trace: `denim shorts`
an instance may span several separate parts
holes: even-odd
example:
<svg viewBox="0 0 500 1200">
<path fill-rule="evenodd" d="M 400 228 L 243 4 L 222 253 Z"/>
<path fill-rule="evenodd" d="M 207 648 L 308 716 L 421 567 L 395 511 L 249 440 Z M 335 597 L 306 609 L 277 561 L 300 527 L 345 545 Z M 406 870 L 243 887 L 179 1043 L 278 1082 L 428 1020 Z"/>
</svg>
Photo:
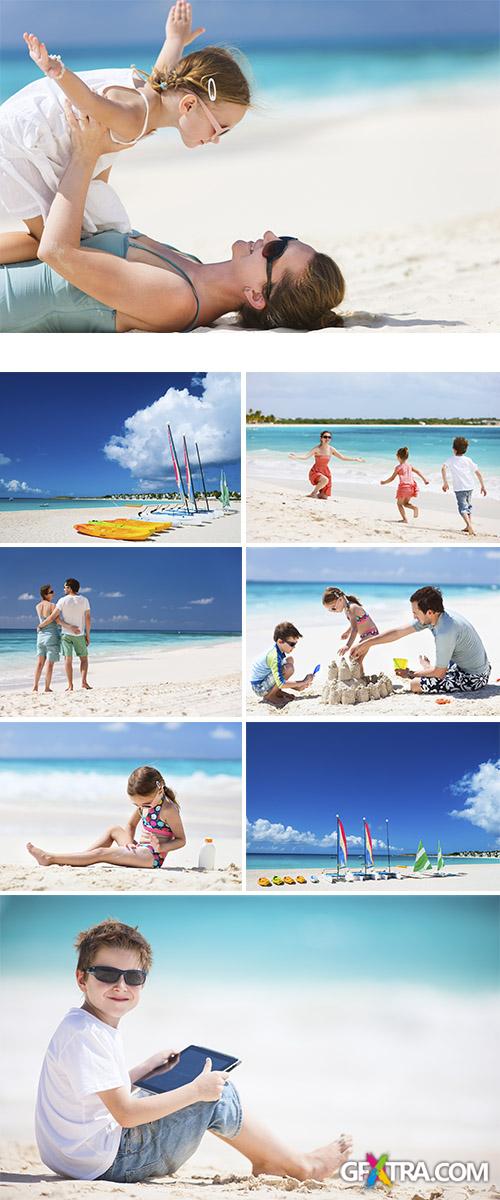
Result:
<svg viewBox="0 0 500 1200">
<path fill-rule="evenodd" d="M 111 1167 L 99 1178 L 120 1183 L 133 1183 L 154 1177 L 171 1176 L 195 1153 L 205 1132 L 210 1130 L 227 1138 L 234 1138 L 240 1130 L 243 1116 L 240 1099 L 232 1083 L 226 1081 L 220 1100 L 215 1102 L 198 1102 L 155 1121 L 122 1130 L 121 1139 L 117 1155 Z"/>
<path fill-rule="evenodd" d="M 273 687 L 277 685 L 272 671 L 269 671 L 267 675 L 263 679 L 256 682 L 252 682 L 251 686 L 254 693 L 261 698 L 266 696 Z"/>
<path fill-rule="evenodd" d="M 469 514 L 472 510 L 472 505 L 471 501 L 472 497 L 472 489 L 470 490 L 460 490 L 455 492 L 458 510 L 462 516 L 464 513 Z"/>
</svg>

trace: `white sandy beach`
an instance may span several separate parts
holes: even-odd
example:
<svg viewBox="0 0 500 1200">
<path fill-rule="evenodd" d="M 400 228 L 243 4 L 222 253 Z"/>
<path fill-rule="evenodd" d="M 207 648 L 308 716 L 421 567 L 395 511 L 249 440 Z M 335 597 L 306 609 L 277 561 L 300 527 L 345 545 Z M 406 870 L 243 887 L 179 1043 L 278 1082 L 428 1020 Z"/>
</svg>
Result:
<svg viewBox="0 0 500 1200">
<path fill-rule="evenodd" d="M 128 717 L 134 716 L 175 717 L 221 716 L 238 717 L 241 712 L 241 642 L 236 638 L 228 642 L 164 651 L 156 650 L 149 656 L 93 662 L 90 657 L 89 680 L 93 690 L 85 692 L 79 688 L 77 671 L 75 671 L 75 689 L 71 694 L 65 691 L 64 666 L 57 663 L 54 673 L 52 695 L 41 692 L 34 694 L 22 680 L 13 690 L 0 691 L 0 717 L 15 716 L 53 718 L 72 717 L 76 719 L 99 716 Z"/>
<path fill-rule="evenodd" d="M 73 545 L 78 546 L 88 545 L 93 548 L 114 546 L 154 546 L 163 548 L 172 545 L 181 545 L 201 543 L 230 544 L 239 544 L 241 540 L 240 502 L 231 502 L 231 513 L 223 517 L 206 520 L 200 507 L 199 520 L 182 523 L 166 531 L 154 535 L 144 542 L 115 541 L 78 533 L 73 526 L 91 521 L 108 521 L 117 519 L 136 518 L 138 505 L 99 508 L 85 507 L 82 502 L 82 508 L 12 511 L 0 513 L 0 543 Z M 166 516 L 157 519 L 168 521 Z"/>
<path fill-rule="evenodd" d="M 486 863 L 472 866 L 447 859 L 445 874 L 438 877 L 431 872 L 415 875 L 410 868 L 400 872 L 405 878 L 388 880 L 380 879 L 353 880 L 349 882 L 331 882 L 322 869 L 312 871 L 310 867 L 302 869 L 296 866 L 289 870 L 264 869 L 260 870 L 250 869 L 246 871 L 246 887 L 248 891 L 267 894 L 326 893 L 337 895 L 355 894 L 402 895 L 417 894 L 421 895 L 457 893 L 498 892 L 500 885 L 500 864 Z M 293 877 L 301 873 L 308 882 L 304 884 L 262 887 L 257 883 L 260 877 L 272 878 L 273 875 L 286 873 Z M 309 877 L 311 873 L 319 877 L 319 883 L 309 883 Z M 335 872 L 335 863 L 330 869 Z"/>
<path fill-rule="evenodd" d="M 492 1051 L 498 1015 L 495 994 L 432 988 L 424 980 L 406 985 L 392 979 L 341 983 L 342 968 L 335 950 L 339 943 L 332 930 L 332 944 L 320 951 L 332 954 L 332 983 L 296 978 L 262 978 L 256 970 L 251 981 L 233 981 L 229 962 L 220 963 L 220 982 L 208 981 L 202 990 L 167 976 L 150 984 L 139 1009 L 122 1026 L 128 1062 L 138 1062 L 158 1047 L 158 1031 L 162 1026 L 169 1045 L 205 1044 L 232 1047 L 243 1060 L 233 1075 L 245 1109 L 291 1145 L 306 1149 L 323 1144 L 343 1131 L 353 1134 L 353 1159 L 364 1161 L 367 1150 L 413 1161 L 488 1161 L 491 1166 L 488 1186 L 395 1185 L 391 1191 L 396 1200 L 469 1200 L 477 1195 L 498 1198 L 499 1167 L 496 1128 L 497 1069 Z M 176 1200 L 220 1200 L 224 1197 L 278 1196 L 285 1191 L 360 1198 L 367 1193 L 361 1186 L 332 1181 L 323 1185 L 251 1178 L 249 1162 L 219 1139 L 207 1134 L 195 1155 L 175 1177 L 139 1185 L 58 1181 L 42 1166 L 33 1145 L 32 1112 L 40 1061 L 52 1032 L 65 1011 L 78 1000 L 70 975 L 66 980 L 39 979 L 36 1014 L 27 1024 L 19 1047 L 18 1016 L 27 999 L 23 977 L 10 979 L 4 1002 L 7 1089 L 1 1158 L 3 1193 L 12 1198 L 107 1197 L 123 1194 L 141 1200 L 153 1191 Z"/>
<path fill-rule="evenodd" d="M 15 864 L 0 864 L 0 892 L 61 893 L 70 894 L 138 892 L 152 894 L 179 892 L 216 892 L 241 890 L 241 871 L 234 863 L 212 871 L 201 871 L 193 867 L 176 867 L 147 870 L 113 866 L 108 864 L 85 868 L 64 867 L 56 866 L 45 868 L 28 862 L 26 867 Z"/>
<path fill-rule="evenodd" d="M 332 498 L 326 501 L 310 499 L 307 494 L 310 489 L 305 471 L 302 490 L 293 482 L 252 475 L 250 459 L 248 474 L 247 497 L 247 539 L 249 543 L 292 542 L 340 544 L 372 540 L 408 544 L 436 543 L 479 544 L 498 543 L 500 536 L 500 501 L 474 496 L 473 522 L 478 536 L 474 541 L 461 532 L 463 526 L 453 497 L 438 494 L 422 488 L 417 502 L 420 506 L 420 518 L 414 519 L 410 511 L 407 526 L 401 522 L 396 506 L 394 488 L 351 484 L 334 479 Z"/>
<path fill-rule="evenodd" d="M 317 680 L 308 691 L 294 693 L 294 701 L 279 711 L 260 700 L 247 683 L 246 710 L 249 719 L 294 720 L 312 719 L 338 722 L 348 720 L 467 720 L 500 717 L 500 646 L 495 623 L 495 595 L 492 591 L 490 600 L 475 601 L 462 596 L 459 612 L 472 622 L 487 648 L 492 668 L 488 686 L 475 693 L 452 693 L 445 696 L 417 695 L 409 691 L 409 684 L 394 675 L 393 656 L 408 658 L 410 668 L 418 669 L 418 655 L 427 654 L 433 662 L 434 642 L 431 634 L 425 631 L 388 645 L 376 645 L 363 660 L 366 674 L 388 673 L 393 683 L 395 691 L 386 698 L 353 705 L 329 705 L 322 703 L 321 694 L 327 675 L 328 662 L 336 655 L 344 625 L 342 621 L 326 624 L 319 615 L 313 625 L 305 612 L 295 611 L 292 602 L 289 612 L 270 614 L 267 623 L 260 614 L 258 620 L 253 616 L 251 608 L 247 610 L 247 680 L 253 662 L 271 642 L 273 625 L 281 618 L 295 622 L 303 636 L 294 652 L 295 678 L 302 679 L 318 661 L 322 664 Z M 411 622 L 410 604 L 399 608 L 391 602 L 378 624 L 381 631 Z M 318 583 L 318 601 L 320 605 L 322 586 Z"/>
<path fill-rule="evenodd" d="M 155 135 L 116 159 L 111 180 L 130 214 L 133 227 L 211 262 L 227 259 L 233 240 L 259 237 L 265 229 L 292 231 L 339 261 L 348 285 L 342 312 L 354 314 L 347 327 L 376 329 L 392 335 L 399 328 L 407 332 L 498 330 L 497 248 L 500 234 L 498 169 L 494 150 L 499 124 L 498 92 L 494 85 L 467 83 L 373 97 L 358 112 L 334 101 L 306 107 L 263 106 L 248 117 L 229 140 L 201 151 L 187 152 L 171 134 Z M 310 335 L 309 347 L 340 336 L 339 330 L 326 330 Z M 200 195 L 211 198 L 209 211 L 200 211 Z M 236 328 L 230 317 L 218 323 L 223 331 Z"/>
</svg>

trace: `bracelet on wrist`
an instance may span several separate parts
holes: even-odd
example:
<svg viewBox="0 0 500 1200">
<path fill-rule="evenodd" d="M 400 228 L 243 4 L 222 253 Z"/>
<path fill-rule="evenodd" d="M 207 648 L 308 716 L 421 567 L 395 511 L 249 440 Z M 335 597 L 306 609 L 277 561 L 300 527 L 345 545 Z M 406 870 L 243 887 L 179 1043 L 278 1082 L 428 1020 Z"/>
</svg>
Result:
<svg viewBox="0 0 500 1200">
<path fill-rule="evenodd" d="M 51 55 L 51 59 L 52 59 L 59 63 L 59 73 L 55 78 L 58 82 L 64 76 L 66 69 L 64 62 L 62 60 L 61 55 L 55 54 L 57 55 Z"/>
</svg>

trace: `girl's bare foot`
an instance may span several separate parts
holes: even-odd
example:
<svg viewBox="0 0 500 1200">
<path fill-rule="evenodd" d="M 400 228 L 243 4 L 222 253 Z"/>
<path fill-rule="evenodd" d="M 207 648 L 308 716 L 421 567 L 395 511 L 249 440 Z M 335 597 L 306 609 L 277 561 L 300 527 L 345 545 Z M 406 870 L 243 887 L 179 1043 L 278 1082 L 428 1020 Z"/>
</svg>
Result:
<svg viewBox="0 0 500 1200">
<path fill-rule="evenodd" d="M 418 506 L 414 506 L 413 509 L 413 514 L 414 518 L 418 518 L 419 514 L 419 510 Z"/>
<path fill-rule="evenodd" d="M 44 690 L 46 694 L 49 693 L 51 693 L 51 695 L 53 691 L 54 690 L 49 687 L 46 687 Z"/>
<path fill-rule="evenodd" d="M 64 690 L 67 692 L 73 692 L 73 686 L 69 686 Z"/>
<path fill-rule="evenodd" d="M 86 690 L 92 690 L 92 686 L 87 683 L 82 683 L 82 688 Z"/>
<path fill-rule="evenodd" d="M 52 865 L 52 857 L 46 852 L 29 842 L 26 847 L 30 854 L 35 858 L 39 865 L 48 866 Z"/>
<path fill-rule="evenodd" d="M 32 690 L 34 694 L 35 693 L 38 693 L 38 686 L 34 686 Z"/>
</svg>

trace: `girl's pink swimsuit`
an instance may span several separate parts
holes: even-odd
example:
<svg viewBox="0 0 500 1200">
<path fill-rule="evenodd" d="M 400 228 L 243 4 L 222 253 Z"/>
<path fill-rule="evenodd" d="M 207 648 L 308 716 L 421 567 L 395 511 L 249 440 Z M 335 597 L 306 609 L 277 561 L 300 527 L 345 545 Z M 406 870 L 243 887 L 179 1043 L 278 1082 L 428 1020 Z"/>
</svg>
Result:
<svg viewBox="0 0 500 1200">
<path fill-rule="evenodd" d="M 318 493 L 320 497 L 327 498 L 331 496 L 332 488 L 332 480 L 329 465 L 329 456 L 321 456 L 317 455 L 314 464 L 311 468 L 309 474 L 309 480 L 313 486 L 316 486 L 320 475 L 325 475 L 327 479 L 327 483 Z"/>
<path fill-rule="evenodd" d="M 396 499 L 409 499 L 418 495 L 418 487 L 409 461 L 401 464 L 396 468 L 396 472 L 399 477 L 399 482 L 396 495 Z"/>
<path fill-rule="evenodd" d="M 164 802 L 162 797 L 161 803 L 151 809 L 141 810 L 142 814 L 141 824 L 144 831 L 155 833 L 161 840 L 170 841 L 175 839 L 175 835 L 169 826 L 160 817 L 161 810 Z M 152 855 L 154 860 L 153 866 L 156 868 L 161 868 L 168 852 L 168 848 L 158 850 L 150 843 L 143 841 L 143 842 L 130 844 L 127 848 L 139 853 L 142 849 L 148 849 Z"/>
</svg>

